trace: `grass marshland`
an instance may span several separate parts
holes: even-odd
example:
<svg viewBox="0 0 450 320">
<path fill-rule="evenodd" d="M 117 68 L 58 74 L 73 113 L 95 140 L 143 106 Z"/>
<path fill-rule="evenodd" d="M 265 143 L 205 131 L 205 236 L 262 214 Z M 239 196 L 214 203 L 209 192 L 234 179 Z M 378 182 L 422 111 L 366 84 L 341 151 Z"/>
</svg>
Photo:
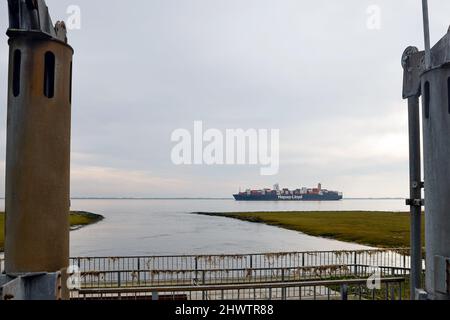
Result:
<svg viewBox="0 0 450 320">
<path fill-rule="evenodd" d="M 197 214 L 232 218 L 255 223 L 262 223 L 287 229 L 301 232 L 309 235 L 356 243 L 371 246 L 385 248 L 397 248 L 410 246 L 410 214 L 403 212 L 379 212 L 357 211 L 331 211 L 327 212 L 263 212 L 241 213 L 199 213 Z"/>
<path fill-rule="evenodd" d="M 71 228 L 78 228 L 92 224 L 103 220 L 103 216 L 87 212 L 81 211 L 74 211 L 70 213 L 70 224 Z M 4 212 L 0 212 L 0 251 L 3 251 L 4 241 L 4 224 L 5 216 Z"/>
</svg>

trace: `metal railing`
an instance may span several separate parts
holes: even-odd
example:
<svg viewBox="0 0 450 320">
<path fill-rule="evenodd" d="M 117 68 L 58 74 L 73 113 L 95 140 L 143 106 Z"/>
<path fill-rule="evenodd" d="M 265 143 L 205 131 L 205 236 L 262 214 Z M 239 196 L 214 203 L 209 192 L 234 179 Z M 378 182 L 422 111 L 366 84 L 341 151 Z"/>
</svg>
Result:
<svg viewBox="0 0 450 320">
<path fill-rule="evenodd" d="M 328 279 L 369 277 L 374 271 L 374 267 L 365 265 L 350 265 L 337 266 L 297 267 L 299 268 L 275 268 L 233 269 L 201 270 L 178 270 L 136 271 L 130 270 L 81 272 L 82 286 L 85 288 L 107 288 L 149 286 L 190 285 L 199 285 L 239 283 L 265 283 L 281 281 L 319 280 Z M 409 269 L 392 267 L 382 267 L 378 267 L 381 277 L 392 276 L 404 276 L 409 274 Z"/>
<path fill-rule="evenodd" d="M 410 270 L 409 248 L 383 250 L 330 251 L 227 255 L 194 255 L 115 257 L 78 257 L 70 259 L 70 264 L 79 268 L 81 279 L 81 290 L 72 292 L 71 296 L 76 299 L 85 298 L 138 299 L 161 298 L 168 297 L 172 299 L 247 299 L 251 300 L 266 299 L 331 299 L 342 298 L 341 287 L 352 298 L 366 299 L 391 297 L 406 298 L 398 293 L 406 291 L 402 284 L 408 277 Z M 368 292 L 365 281 L 377 268 L 382 280 L 383 289 Z M 0 272 L 4 272 L 4 260 L 0 258 Z"/>
<path fill-rule="evenodd" d="M 367 277 L 373 272 L 373 267 L 380 268 L 383 276 L 393 276 L 409 274 L 410 261 L 408 249 L 391 249 L 389 250 L 328 251 L 237 255 L 192 255 L 170 256 L 108 257 L 80 257 L 71 259 L 71 265 L 78 266 L 81 274 L 81 283 L 83 288 L 129 287 L 144 286 L 198 285 L 289 281 L 333 279 L 347 277 L 360 278 Z"/>
<path fill-rule="evenodd" d="M 72 295 L 72 299 L 85 300 L 147 300 L 263 300 L 401 300 L 405 298 L 405 280 L 402 276 L 394 278 L 385 278 L 380 280 L 380 288 L 368 289 L 367 284 L 367 279 L 313 281 L 291 282 L 263 283 L 197 286 L 155 287 L 117 288 L 95 288 L 79 290 Z"/>
<path fill-rule="evenodd" d="M 191 255 L 157 256 L 113 257 L 81 257 L 71 258 L 71 262 L 76 265 L 85 270 L 122 270 L 126 269 L 137 270 L 144 269 L 153 270 L 160 270 L 213 269 L 252 268 L 256 267 L 261 268 L 283 268 L 303 266 L 334 265 L 347 265 L 352 264 L 393 266 L 409 268 L 409 249 L 400 248 L 402 249 L 339 251 L 318 251 L 275 253 L 227 255 Z"/>
</svg>

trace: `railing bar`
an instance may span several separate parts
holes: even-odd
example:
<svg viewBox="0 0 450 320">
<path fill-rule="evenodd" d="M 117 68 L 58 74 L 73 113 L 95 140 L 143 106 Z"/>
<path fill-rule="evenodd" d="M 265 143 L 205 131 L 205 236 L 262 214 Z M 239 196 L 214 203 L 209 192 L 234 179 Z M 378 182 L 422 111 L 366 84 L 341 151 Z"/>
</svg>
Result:
<svg viewBox="0 0 450 320">
<path fill-rule="evenodd" d="M 287 252 L 277 253 L 281 255 L 283 254 L 288 255 L 288 254 L 309 253 L 319 253 L 323 254 L 329 252 L 334 252 L 332 251 L 302 251 L 298 252 Z M 232 257 L 241 256 L 243 257 L 247 255 L 239 254 L 228 254 L 226 255 L 198 255 L 200 257 L 208 257 L 206 256 L 215 257 Z M 166 256 L 162 255 L 164 256 L 151 256 L 155 258 L 159 258 L 166 257 L 164 258 L 185 257 L 193 257 L 198 256 L 196 255 L 180 255 Z M 369 251 L 374 253 L 379 252 L 385 252 L 385 250 L 381 249 L 377 249 L 373 250 L 370 250 Z M 393 248 L 389 250 L 396 251 L 403 251 L 406 249 L 402 248 Z M 129 257 L 138 258 L 136 257 L 144 258 L 144 259 L 149 257 L 147 256 L 131 256 Z M 367 252 L 368 250 L 358 250 L 354 250 L 354 252 Z M 91 259 L 98 259 L 98 258 L 102 259 L 105 257 L 88 257 Z M 260 253 L 258 254 L 253 254 L 256 255 L 266 255 L 271 253 Z M 75 258 L 86 258 L 84 257 L 72 257 Z"/>
</svg>

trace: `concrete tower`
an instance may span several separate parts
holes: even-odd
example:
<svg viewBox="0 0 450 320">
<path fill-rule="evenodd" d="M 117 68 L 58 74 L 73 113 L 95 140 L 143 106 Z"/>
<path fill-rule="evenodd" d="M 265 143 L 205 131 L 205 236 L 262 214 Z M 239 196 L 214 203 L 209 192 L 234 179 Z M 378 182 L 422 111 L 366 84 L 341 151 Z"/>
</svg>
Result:
<svg viewBox="0 0 450 320">
<path fill-rule="evenodd" d="M 10 52 L 9 57 L 9 74 L 6 170 L 6 184 L 5 267 L 7 275 L 20 275 L 25 273 L 62 271 L 63 278 L 69 263 L 70 152 L 71 116 L 71 87 L 73 50 L 67 43 L 65 23 L 52 23 L 44 0 L 8 0 L 10 24 L 8 31 Z"/>
<path fill-rule="evenodd" d="M 420 52 L 414 47 L 407 48 L 402 59 L 404 71 L 404 86 L 403 97 L 408 99 L 410 119 L 411 198 L 407 201 L 412 208 L 412 260 L 413 272 L 412 281 L 413 285 L 411 289 L 419 289 L 422 264 L 421 260 L 420 225 L 421 207 L 423 203 L 420 198 L 423 184 L 420 180 L 420 139 L 419 116 L 419 97 L 422 96 L 422 107 L 424 159 L 425 214 L 426 264 L 426 294 L 428 299 L 443 300 L 450 300 L 450 30 L 432 49 L 427 43 L 425 52 Z M 426 29 L 426 43 L 430 40 L 426 23 Z"/>
<path fill-rule="evenodd" d="M 450 64 L 450 33 L 447 33 L 431 50 L 431 67 L 423 73 L 421 77 L 424 147 L 425 198 L 426 224 L 426 288 L 432 299 L 445 299 L 450 300 L 450 206 Z"/>
</svg>

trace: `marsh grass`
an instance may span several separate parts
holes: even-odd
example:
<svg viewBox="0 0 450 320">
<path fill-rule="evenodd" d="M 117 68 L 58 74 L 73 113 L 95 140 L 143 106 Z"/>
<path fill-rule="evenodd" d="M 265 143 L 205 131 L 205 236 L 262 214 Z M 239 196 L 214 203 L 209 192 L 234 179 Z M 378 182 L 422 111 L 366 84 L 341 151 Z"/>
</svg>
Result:
<svg viewBox="0 0 450 320">
<path fill-rule="evenodd" d="M 287 229 L 301 232 L 309 235 L 327 238 L 377 247 L 386 248 L 392 248 L 409 247 L 410 243 L 410 217 L 409 213 L 403 212 L 383 212 L 361 211 L 329 211 L 325 212 L 265 212 L 243 213 L 198 213 L 206 215 L 227 217 L 257 223 L 262 223 Z"/>
<path fill-rule="evenodd" d="M 100 215 L 94 214 L 89 212 L 79 211 L 74 211 L 70 213 L 70 217 L 69 219 L 71 227 L 81 227 L 85 226 L 101 221 L 104 217 Z M 0 252 L 3 251 L 4 241 L 4 230 L 5 216 L 4 212 L 0 212 Z"/>
</svg>

